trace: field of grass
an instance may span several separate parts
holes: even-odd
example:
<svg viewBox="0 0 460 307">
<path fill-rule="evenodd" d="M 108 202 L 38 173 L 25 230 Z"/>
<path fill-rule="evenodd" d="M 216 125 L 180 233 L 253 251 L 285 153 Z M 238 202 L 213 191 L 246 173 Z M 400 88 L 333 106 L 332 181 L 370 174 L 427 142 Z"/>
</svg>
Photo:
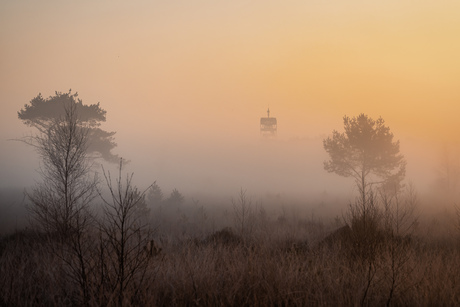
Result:
<svg viewBox="0 0 460 307">
<path fill-rule="evenodd" d="M 158 229 L 152 237 L 161 250 L 147 255 L 145 249 L 134 256 L 145 260 L 145 266 L 141 266 L 125 284 L 122 290 L 116 280 L 116 269 L 107 264 L 115 258 L 108 252 L 102 252 L 97 227 L 85 233 L 81 260 L 85 263 L 87 270 L 83 281 L 76 256 L 62 251 L 69 249 L 66 243 L 53 237 L 30 230 L 18 231 L 2 238 L 0 245 L 0 306 L 73 306 L 77 305 L 144 306 L 313 306 L 321 305 L 342 306 L 379 306 L 384 305 L 403 306 L 460 306 L 460 245 L 456 234 L 435 237 L 421 230 L 402 237 L 379 231 L 377 236 L 370 237 L 354 228 L 342 227 L 343 223 L 324 223 L 318 220 L 271 219 L 259 217 L 250 221 L 252 228 L 227 228 L 197 232 L 171 231 L 173 226 Z M 420 224 L 417 228 L 424 229 L 429 226 Z"/>
</svg>

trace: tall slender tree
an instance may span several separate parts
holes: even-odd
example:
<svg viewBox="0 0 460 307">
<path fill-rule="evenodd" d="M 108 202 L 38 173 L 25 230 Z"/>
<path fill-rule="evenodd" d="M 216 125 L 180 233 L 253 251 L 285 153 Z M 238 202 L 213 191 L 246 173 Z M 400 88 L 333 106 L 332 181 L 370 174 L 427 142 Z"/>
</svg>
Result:
<svg viewBox="0 0 460 307">
<path fill-rule="evenodd" d="M 64 116 L 56 118 L 48 123 L 47 129 L 35 136 L 28 137 L 24 141 L 36 149 L 41 158 L 42 164 L 40 170 L 43 180 L 28 195 L 32 203 L 31 210 L 40 227 L 47 232 L 55 232 L 66 237 L 82 222 L 82 212 L 86 210 L 89 204 L 97 195 L 95 178 L 89 177 L 91 165 L 87 155 L 88 141 L 88 130 L 80 124 L 76 105 L 68 102 L 64 107 Z"/>
</svg>

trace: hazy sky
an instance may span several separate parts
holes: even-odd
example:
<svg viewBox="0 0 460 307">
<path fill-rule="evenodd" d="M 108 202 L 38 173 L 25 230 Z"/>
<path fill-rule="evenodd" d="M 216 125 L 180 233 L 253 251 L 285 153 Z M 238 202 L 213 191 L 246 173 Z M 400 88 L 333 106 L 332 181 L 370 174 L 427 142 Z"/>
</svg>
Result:
<svg viewBox="0 0 460 307">
<path fill-rule="evenodd" d="M 34 157 L 30 149 L 6 139 L 19 137 L 28 131 L 17 118 L 17 111 L 40 92 L 47 98 L 56 91 L 77 91 L 86 104 L 99 102 L 107 112 L 107 122 L 102 128 L 117 131 L 118 153 L 137 163 L 151 166 L 153 171 L 168 171 L 168 164 L 187 165 L 187 161 L 176 163 L 173 156 L 181 157 L 178 151 L 197 155 L 194 165 L 224 152 L 243 157 L 248 145 L 259 138 L 259 119 L 269 107 L 279 123 L 279 141 L 297 138 L 316 139 L 342 127 L 342 117 L 365 113 L 373 117 L 382 116 L 404 148 L 404 140 L 458 140 L 460 105 L 460 39 L 460 1 L 413 1 L 326 0 L 296 1 L 103 1 L 48 1 L 2 0 L 0 4 L 0 159 L 0 178 L 3 186 L 15 182 L 30 168 L 25 157 Z M 322 158 L 318 158 L 318 169 L 322 168 Z"/>
</svg>

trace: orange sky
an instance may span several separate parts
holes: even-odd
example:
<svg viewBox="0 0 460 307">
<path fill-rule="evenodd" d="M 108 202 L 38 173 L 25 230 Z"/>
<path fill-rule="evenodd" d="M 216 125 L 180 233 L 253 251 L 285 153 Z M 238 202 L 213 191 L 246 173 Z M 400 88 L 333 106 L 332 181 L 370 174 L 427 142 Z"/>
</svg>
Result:
<svg viewBox="0 0 460 307">
<path fill-rule="evenodd" d="M 455 1 L 419 1 L 416 5 L 411 1 L 330 1 L 293 1 L 288 4 L 275 1 L 235 1 L 225 4 L 212 1 L 177 2 L 161 1 L 80 1 L 76 3 L 57 1 L 6 1 L 1 4 L 1 79 L 2 105 L 12 105 L 16 109 L 39 92 L 47 96 L 58 90 L 76 89 L 89 102 L 100 101 L 109 112 L 109 117 L 130 116 L 135 122 L 144 121 L 157 113 L 161 119 L 188 121 L 191 116 L 215 124 L 213 117 L 224 123 L 222 129 L 231 122 L 230 118 L 241 117 L 244 124 L 264 114 L 267 105 L 282 119 L 285 135 L 314 135 L 308 122 L 322 116 L 327 124 L 346 114 L 353 115 L 362 112 L 375 116 L 382 115 L 390 125 L 409 133 L 451 133 L 453 124 L 458 128 L 456 117 L 460 110 L 458 84 L 460 73 L 460 42 L 457 36 L 460 30 L 460 5 Z M 123 128 L 135 132 L 136 126 Z"/>
<path fill-rule="evenodd" d="M 130 146 L 140 146 L 150 139 L 181 139 L 190 143 L 221 138 L 231 140 L 258 137 L 258 121 L 269 106 L 279 122 L 279 138 L 284 139 L 299 137 L 316 137 L 341 128 L 343 115 L 354 116 L 362 112 L 374 117 L 382 116 L 398 138 L 455 139 L 460 131 L 460 94 L 458 82 L 460 78 L 460 1 L 385 1 L 343 0 L 285 1 L 94 1 L 6 1 L 0 2 L 0 121 L 2 148 L 5 139 L 15 137 L 21 126 L 16 114 L 21 107 L 40 92 L 46 97 L 57 91 L 77 90 L 85 103 L 99 102 L 108 113 L 107 129 L 116 131 L 120 149 L 130 153 Z"/>
</svg>

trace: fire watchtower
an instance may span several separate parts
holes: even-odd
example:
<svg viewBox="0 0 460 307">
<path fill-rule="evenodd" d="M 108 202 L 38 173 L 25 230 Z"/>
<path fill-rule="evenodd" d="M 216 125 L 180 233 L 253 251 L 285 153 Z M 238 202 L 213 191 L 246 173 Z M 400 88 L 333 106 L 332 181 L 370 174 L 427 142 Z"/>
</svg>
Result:
<svg viewBox="0 0 460 307">
<path fill-rule="evenodd" d="M 270 118 L 270 111 L 268 108 L 267 113 L 267 117 L 264 117 L 260 118 L 260 132 L 262 136 L 267 137 L 271 137 L 276 136 L 277 132 L 277 119 L 275 118 Z"/>
</svg>

